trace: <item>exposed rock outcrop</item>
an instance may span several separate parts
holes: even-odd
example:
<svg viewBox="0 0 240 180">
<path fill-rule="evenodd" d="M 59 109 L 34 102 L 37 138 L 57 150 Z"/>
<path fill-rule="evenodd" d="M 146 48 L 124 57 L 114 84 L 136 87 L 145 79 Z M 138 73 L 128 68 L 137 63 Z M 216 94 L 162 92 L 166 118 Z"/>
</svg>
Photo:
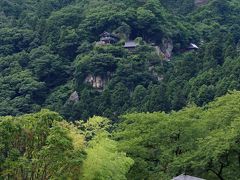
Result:
<svg viewBox="0 0 240 180">
<path fill-rule="evenodd" d="M 172 55 L 173 47 L 173 43 L 171 39 L 166 39 L 165 37 L 162 41 L 161 51 L 163 55 L 165 60 L 170 60 L 170 59 Z"/>
<path fill-rule="evenodd" d="M 208 3 L 208 0 L 195 0 L 195 6 L 200 6 Z"/>
<path fill-rule="evenodd" d="M 75 102 L 75 103 L 79 101 L 79 96 L 77 92 L 78 91 L 74 91 L 71 95 L 70 94 L 69 101 L 74 102 Z"/>
<path fill-rule="evenodd" d="M 107 80 L 104 78 L 100 76 L 88 75 L 85 79 L 85 80 L 84 82 L 90 85 L 94 88 L 100 90 L 104 88 L 106 84 Z"/>
<path fill-rule="evenodd" d="M 158 73 L 156 71 L 154 66 L 149 66 L 148 69 L 152 74 L 159 82 L 163 80 L 164 79 L 163 75 L 161 75 Z"/>
</svg>

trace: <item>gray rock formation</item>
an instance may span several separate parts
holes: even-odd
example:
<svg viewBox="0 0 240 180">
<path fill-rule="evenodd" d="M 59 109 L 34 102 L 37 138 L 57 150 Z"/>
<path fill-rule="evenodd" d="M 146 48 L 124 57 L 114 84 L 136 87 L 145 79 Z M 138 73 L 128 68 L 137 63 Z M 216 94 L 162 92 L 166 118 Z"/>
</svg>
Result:
<svg viewBox="0 0 240 180">
<path fill-rule="evenodd" d="M 148 69 L 152 74 L 159 82 L 163 80 L 164 79 L 163 75 L 161 75 L 155 71 L 155 67 L 153 66 L 149 66 Z"/>
<path fill-rule="evenodd" d="M 85 83 L 86 83 L 92 86 L 93 88 L 98 89 L 99 89 L 99 90 L 104 88 L 106 84 L 106 79 L 105 79 L 100 76 L 88 75 L 85 79 Z"/>
<path fill-rule="evenodd" d="M 195 0 L 195 6 L 200 6 L 208 3 L 208 0 Z"/>
<path fill-rule="evenodd" d="M 75 91 L 70 95 L 69 100 L 69 101 L 76 102 L 80 101 L 79 100 L 79 96 L 77 92 L 78 91 Z"/>
<path fill-rule="evenodd" d="M 170 59 L 172 55 L 173 47 L 173 43 L 171 39 L 167 39 L 165 37 L 162 41 L 161 52 L 163 53 L 165 61 L 166 60 L 170 60 Z"/>
</svg>

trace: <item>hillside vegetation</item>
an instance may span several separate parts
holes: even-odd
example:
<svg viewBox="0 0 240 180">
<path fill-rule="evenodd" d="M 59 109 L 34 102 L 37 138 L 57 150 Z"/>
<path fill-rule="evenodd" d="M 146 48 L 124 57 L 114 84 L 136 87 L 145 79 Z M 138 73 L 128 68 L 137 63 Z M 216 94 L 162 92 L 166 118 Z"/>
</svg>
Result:
<svg viewBox="0 0 240 180">
<path fill-rule="evenodd" d="M 38 113 L 15 117 L 9 116 L 0 118 L 0 177 L 4 179 L 79 179 L 93 180 L 94 179 L 114 179 L 118 180 L 129 179 L 133 180 L 144 179 L 161 179 L 166 180 L 185 172 L 185 173 L 199 177 L 214 180 L 220 180 L 225 179 L 238 180 L 240 176 L 238 169 L 240 165 L 239 160 L 240 151 L 239 147 L 240 137 L 240 92 L 233 92 L 212 102 L 203 107 L 192 106 L 177 112 L 173 112 L 169 114 L 159 112 L 151 113 L 134 113 L 121 116 L 120 121 L 117 125 L 112 125 L 109 119 L 95 116 L 86 122 L 80 121 L 74 123 L 69 123 L 56 113 L 47 110 L 43 110 Z"/>
<path fill-rule="evenodd" d="M 100 0 L 96 1 L 80 0 L 42 0 L 37 2 L 29 0 L 2 0 L 0 4 L 0 89 L 0 115 L 19 115 L 38 111 L 43 107 L 59 112 L 65 117 L 72 120 L 85 119 L 94 115 L 103 115 L 114 119 L 119 115 L 126 112 L 146 112 L 179 110 L 191 102 L 201 106 L 211 101 L 216 97 L 224 95 L 228 90 L 240 89 L 239 77 L 240 29 L 240 6 L 238 0 L 212 0 L 207 4 L 199 7 L 195 7 L 193 0 L 178 0 L 167 1 L 163 0 L 127 1 Z M 116 44 L 104 46 L 94 45 L 104 31 L 115 33 L 121 40 Z M 139 45 L 133 53 L 123 48 L 123 43 L 128 39 L 132 40 L 136 39 Z M 170 62 L 164 60 L 162 54 L 158 55 L 152 45 L 153 43 L 161 49 L 163 53 L 171 53 Z M 86 78 L 100 79 L 101 86 L 99 90 L 86 82 Z M 195 43 L 199 47 L 198 51 L 186 51 L 190 43 Z M 71 94 L 76 91 L 78 98 L 74 101 L 68 101 Z"/>
<path fill-rule="evenodd" d="M 0 179 L 41 179 L 128 180 L 167 180 L 184 173 L 209 180 L 240 180 L 240 138 L 240 0 L 37 0 L 0 0 Z"/>
</svg>

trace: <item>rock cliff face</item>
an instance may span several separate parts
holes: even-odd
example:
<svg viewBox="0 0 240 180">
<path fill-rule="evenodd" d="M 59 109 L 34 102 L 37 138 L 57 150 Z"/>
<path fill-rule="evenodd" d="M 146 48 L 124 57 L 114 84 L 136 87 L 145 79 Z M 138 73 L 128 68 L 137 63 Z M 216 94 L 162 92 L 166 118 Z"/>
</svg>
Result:
<svg viewBox="0 0 240 180">
<path fill-rule="evenodd" d="M 77 92 L 78 91 L 74 91 L 70 96 L 69 99 L 69 101 L 74 102 L 78 102 L 79 100 L 79 96 Z"/>
<path fill-rule="evenodd" d="M 107 82 L 108 81 L 104 78 L 100 76 L 88 75 L 85 79 L 85 83 L 90 85 L 94 88 L 100 90 L 104 88 Z"/>
<path fill-rule="evenodd" d="M 195 0 L 195 4 L 196 6 L 200 6 L 208 3 L 209 0 Z"/>
<path fill-rule="evenodd" d="M 163 75 L 161 75 L 158 73 L 156 71 L 154 66 L 150 66 L 149 68 L 148 66 L 148 69 L 152 74 L 159 82 L 163 80 L 164 79 Z"/>
<path fill-rule="evenodd" d="M 165 38 L 162 40 L 161 51 L 163 53 L 165 61 L 166 60 L 170 60 L 170 59 L 172 55 L 173 47 L 173 43 L 171 39 L 167 39 Z"/>
</svg>

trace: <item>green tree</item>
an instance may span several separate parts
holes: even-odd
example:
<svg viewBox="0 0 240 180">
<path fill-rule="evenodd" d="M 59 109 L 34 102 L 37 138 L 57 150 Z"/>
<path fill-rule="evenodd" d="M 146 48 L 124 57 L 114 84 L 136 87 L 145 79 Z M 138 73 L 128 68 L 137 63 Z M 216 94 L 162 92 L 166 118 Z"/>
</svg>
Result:
<svg viewBox="0 0 240 180">
<path fill-rule="evenodd" d="M 46 179 L 51 178 L 68 177 L 76 177 L 81 171 L 81 167 L 84 156 L 84 137 L 71 126 L 67 123 L 56 113 L 45 110 L 38 113 L 15 117 L 1 117 L 0 122 L 0 132 L 1 130 L 0 147 L 1 154 L 0 177 L 5 178 L 37 179 L 42 178 Z"/>
</svg>

